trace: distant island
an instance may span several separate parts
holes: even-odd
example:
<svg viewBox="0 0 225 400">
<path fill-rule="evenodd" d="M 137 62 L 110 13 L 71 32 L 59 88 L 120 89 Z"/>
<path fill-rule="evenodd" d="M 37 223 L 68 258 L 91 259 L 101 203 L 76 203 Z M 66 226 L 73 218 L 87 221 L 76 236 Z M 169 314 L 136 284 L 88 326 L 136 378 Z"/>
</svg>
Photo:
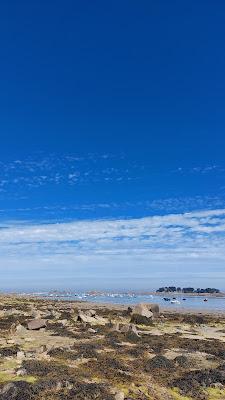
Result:
<svg viewBox="0 0 225 400">
<path fill-rule="evenodd" d="M 198 288 L 196 289 L 192 287 L 186 287 L 184 288 L 172 286 L 167 287 L 167 286 L 165 287 L 161 287 L 157 290 L 155 291 L 158 293 L 175 293 L 173 292 L 180 293 L 187 293 L 206 294 L 216 294 L 220 293 L 220 290 L 215 288 L 204 288 L 206 289 Z"/>
</svg>

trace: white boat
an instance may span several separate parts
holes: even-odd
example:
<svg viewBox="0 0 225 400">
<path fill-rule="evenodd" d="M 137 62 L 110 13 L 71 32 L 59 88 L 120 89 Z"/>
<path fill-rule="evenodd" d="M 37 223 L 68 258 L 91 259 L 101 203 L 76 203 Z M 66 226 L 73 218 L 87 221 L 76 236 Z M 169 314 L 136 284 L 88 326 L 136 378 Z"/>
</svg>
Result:
<svg viewBox="0 0 225 400">
<path fill-rule="evenodd" d="M 180 304 L 180 301 L 178 300 L 171 300 L 170 303 L 175 304 Z"/>
</svg>

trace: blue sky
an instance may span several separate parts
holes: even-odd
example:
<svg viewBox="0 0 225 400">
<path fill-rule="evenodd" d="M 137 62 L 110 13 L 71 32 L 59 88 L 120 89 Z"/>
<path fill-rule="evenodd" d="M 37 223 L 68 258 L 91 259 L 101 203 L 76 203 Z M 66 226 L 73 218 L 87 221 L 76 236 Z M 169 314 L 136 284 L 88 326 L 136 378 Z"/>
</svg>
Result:
<svg viewBox="0 0 225 400">
<path fill-rule="evenodd" d="M 59 287 L 93 289 L 97 288 L 142 289 L 154 288 L 164 284 L 225 287 L 225 276 L 225 132 L 225 85 L 224 18 L 225 6 L 221 1 L 155 2 L 116 1 L 111 4 L 101 1 L 91 2 L 57 1 L 21 2 L 12 1 L 1 5 L 0 22 L 1 44 L 0 141 L 0 267 L 2 288 L 30 288 Z"/>
</svg>

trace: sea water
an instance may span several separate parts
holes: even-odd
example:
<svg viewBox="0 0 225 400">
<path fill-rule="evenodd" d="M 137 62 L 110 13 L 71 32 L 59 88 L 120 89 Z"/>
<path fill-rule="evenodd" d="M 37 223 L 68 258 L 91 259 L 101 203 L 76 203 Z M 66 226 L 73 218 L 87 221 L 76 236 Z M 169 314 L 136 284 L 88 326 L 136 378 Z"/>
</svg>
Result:
<svg viewBox="0 0 225 400">
<path fill-rule="evenodd" d="M 165 297 L 170 298 L 169 302 L 164 300 L 164 295 L 152 295 L 117 293 L 112 293 L 96 294 L 96 295 L 85 293 L 61 293 L 39 293 L 38 296 L 47 298 L 52 299 L 88 301 L 90 302 L 114 304 L 129 305 L 140 303 L 148 303 L 152 302 L 158 304 L 164 308 L 167 308 L 177 310 L 187 309 L 192 310 L 216 312 L 225 312 L 225 297 L 201 296 L 196 295 L 178 294 L 166 294 Z"/>
</svg>

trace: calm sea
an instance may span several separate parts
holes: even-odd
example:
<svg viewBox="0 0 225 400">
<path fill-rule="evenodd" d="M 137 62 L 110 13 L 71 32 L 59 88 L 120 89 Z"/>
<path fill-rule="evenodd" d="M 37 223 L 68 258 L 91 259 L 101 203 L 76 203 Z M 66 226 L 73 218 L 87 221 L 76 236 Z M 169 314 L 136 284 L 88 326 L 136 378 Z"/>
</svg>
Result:
<svg viewBox="0 0 225 400">
<path fill-rule="evenodd" d="M 225 312 L 225 297 L 209 297 L 181 295 L 174 295 L 166 296 L 171 300 L 167 301 L 164 300 L 164 295 L 161 296 L 157 295 L 141 295 L 119 294 L 111 294 L 89 295 L 84 293 L 78 294 L 66 294 L 59 295 L 43 293 L 39 293 L 38 296 L 52 299 L 71 300 L 78 300 L 102 303 L 119 304 L 123 305 L 136 304 L 142 302 L 147 302 L 145 303 L 153 302 L 157 303 L 164 308 L 168 308 L 177 310 L 186 309 L 202 311 L 219 312 Z M 204 301 L 205 298 L 208 301 Z"/>
</svg>

